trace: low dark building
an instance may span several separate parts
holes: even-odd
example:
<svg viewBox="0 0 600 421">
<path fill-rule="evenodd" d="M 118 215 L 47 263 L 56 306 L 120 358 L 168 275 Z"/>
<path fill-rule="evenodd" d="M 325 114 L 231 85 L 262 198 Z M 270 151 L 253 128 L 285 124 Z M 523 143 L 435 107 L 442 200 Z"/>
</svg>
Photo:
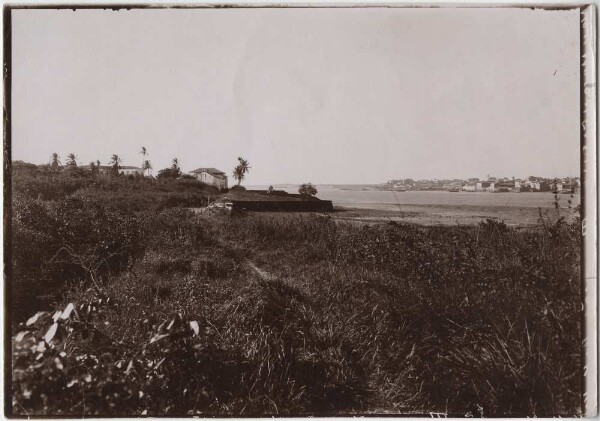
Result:
<svg viewBox="0 0 600 421">
<path fill-rule="evenodd" d="M 333 209 L 332 201 L 326 200 L 313 200 L 281 201 L 271 200 L 273 201 L 266 201 L 234 200 L 230 202 L 233 204 L 232 209 L 233 212 L 249 211 L 260 212 L 331 212 Z"/>
</svg>

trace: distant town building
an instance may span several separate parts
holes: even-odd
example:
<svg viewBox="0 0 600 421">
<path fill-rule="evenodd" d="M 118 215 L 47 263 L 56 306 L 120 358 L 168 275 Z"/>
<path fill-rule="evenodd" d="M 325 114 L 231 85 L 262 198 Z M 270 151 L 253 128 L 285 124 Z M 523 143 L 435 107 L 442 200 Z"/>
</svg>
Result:
<svg viewBox="0 0 600 421">
<path fill-rule="evenodd" d="M 476 185 L 476 191 L 494 191 L 495 187 L 495 182 L 485 181 L 483 182 L 477 182 Z"/>
<path fill-rule="evenodd" d="M 227 177 L 225 173 L 215 168 L 199 168 L 188 173 L 200 181 L 210 185 L 212 185 L 220 189 L 228 189 L 228 181 Z"/>
<path fill-rule="evenodd" d="M 550 182 L 546 181 L 541 181 L 539 182 L 538 183 L 539 187 L 540 188 L 536 189 L 542 192 L 548 192 L 553 190 L 552 185 Z"/>
<path fill-rule="evenodd" d="M 398 191 L 411 190 L 440 191 L 438 190 L 475 192 L 550 192 L 576 192 L 580 187 L 580 179 L 577 177 L 551 178 L 547 178 L 536 176 L 530 176 L 526 178 L 508 177 L 505 176 L 497 177 L 486 175 L 484 179 L 474 177 L 466 179 L 434 179 L 428 180 L 422 179 L 418 180 L 406 179 L 401 179 L 389 180 L 384 188 Z"/>
</svg>

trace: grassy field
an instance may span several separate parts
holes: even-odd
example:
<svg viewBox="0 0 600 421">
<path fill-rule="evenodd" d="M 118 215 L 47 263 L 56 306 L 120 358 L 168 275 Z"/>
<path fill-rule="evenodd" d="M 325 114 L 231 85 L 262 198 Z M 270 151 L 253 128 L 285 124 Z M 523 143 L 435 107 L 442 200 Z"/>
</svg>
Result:
<svg viewBox="0 0 600 421">
<path fill-rule="evenodd" d="M 473 226 L 424 226 L 396 223 L 360 224 L 320 215 L 242 214 L 197 215 L 187 210 L 185 200 L 168 198 L 195 194 L 200 203 L 210 192 L 202 185 L 170 183 L 160 186 L 141 180 L 95 181 L 65 192 L 73 180 L 56 178 L 57 197 L 47 198 L 21 185 L 40 183 L 46 175 L 27 174 L 15 179 L 12 230 L 13 377 L 9 390 L 13 414 L 78 416 L 109 415 L 284 415 L 385 413 L 489 416 L 514 415 L 581 415 L 581 349 L 580 230 L 577 222 L 541 217 L 537 227 L 518 231 L 492 219 Z M 104 194 L 109 183 L 119 183 L 120 195 Z M 141 201 L 155 205 L 150 208 L 136 204 Z"/>
</svg>

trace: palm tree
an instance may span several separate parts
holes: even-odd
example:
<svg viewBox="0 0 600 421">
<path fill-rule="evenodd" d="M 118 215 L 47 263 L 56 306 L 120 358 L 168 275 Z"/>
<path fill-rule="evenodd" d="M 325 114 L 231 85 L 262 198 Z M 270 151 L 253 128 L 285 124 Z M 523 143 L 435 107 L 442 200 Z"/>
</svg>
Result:
<svg viewBox="0 0 600 421">
<path fill-rule="evenodd" d="M 142 168 L 144 172 L 145 171 L 148 171 L 148 174 L 149 176 L 152 169 L 152 166 L 150 161 L 149 160 L 145 160 Z"/>
<path fill-rule="evenodd" d="M 52 170 L 56 171 L 61 165 L 60 158 L 58 154 L 57 153 L 53 153 L 51 156 L 51 161 L 50 165 L 52 169 Z"/>
<path fill-rule="evenodd" d="M 181 176 L 181 171 L 178 158 L 175 157 L 172 161 L 171 173 L 174 178 L 177 178 Z"/>
<path fill-rule="evenodd" d="M 145 164 L 149 161 L 146 161 L 146 157 L 148 154 L 147 150 L 145 146 L 142 146 L 140 153 L 141 154 L 143 155 L 142 166 L 142 175 L 145 169 Z"/>
<path fill-rule="evenodd" d="M 71 153 L 67 155 L 67 165 L 72 166 L 77 166 L 76 159 L 76 155 L 72 153 Z"/>
<path fill-rule="evenodd" d="M 120 166 L 119 165 L 122 161 L 120 157 L 116 154 L 113 154 L 110 161 L 109 162 L 110 165 L 112 165 L 114 172 L 117 176 L 119 174 L 119 170 Z"/>
<path fill-rule="evenodd" d="M 250 168 L 249 162 L 241 157 L 238 157 L 238 160 L 239 164 L 234 168 L 233 173 L 234 178 L 238 181 L 236 186 L 239 186 L 247 173 L 248 173 Z"/>
</svg>

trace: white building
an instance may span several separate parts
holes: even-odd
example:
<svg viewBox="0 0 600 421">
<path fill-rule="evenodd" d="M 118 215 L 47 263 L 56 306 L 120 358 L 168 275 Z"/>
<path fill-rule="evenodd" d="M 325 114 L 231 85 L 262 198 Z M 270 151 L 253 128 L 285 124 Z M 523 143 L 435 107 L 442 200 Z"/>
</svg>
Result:
<svg viewBox="0 0 600 421">
<path fill-rule="evenodd" d="M 126 175 L 143 175 L 143 169 L 138 167 L 132 166 L 119 166 L 119 174 Z"/>
<path fill-rule="evenodd" d="M 223 172 L 214 168 L 199 168 L 188 173 L 200 181 L 210 185 L 212 185 L 220 189 L 228 189 L 228 182 L 226 174 Z"/>
<path fill-rule="evenodd" d="M 476 185 L 475 191 L 495 191 L 495 182 L 484 181 L 482 182 L 477 182 Z"/>
<path fill-rule="evenodd" d="M 93 169 L 97 170 L 99 174 L 110 175 L 115 175 L 115 167 L 111 165 L 99 165 L 101 166 L 94 165 L 93 167 L 90 165 L 86 165 L 78 168 L 82 168 L 90 171 Z M 143 175 L 143 169 L 138 167 L 132 166 L 123 166 L 119 165 L 118 170 L 118 175 Z"/>
</svg>

